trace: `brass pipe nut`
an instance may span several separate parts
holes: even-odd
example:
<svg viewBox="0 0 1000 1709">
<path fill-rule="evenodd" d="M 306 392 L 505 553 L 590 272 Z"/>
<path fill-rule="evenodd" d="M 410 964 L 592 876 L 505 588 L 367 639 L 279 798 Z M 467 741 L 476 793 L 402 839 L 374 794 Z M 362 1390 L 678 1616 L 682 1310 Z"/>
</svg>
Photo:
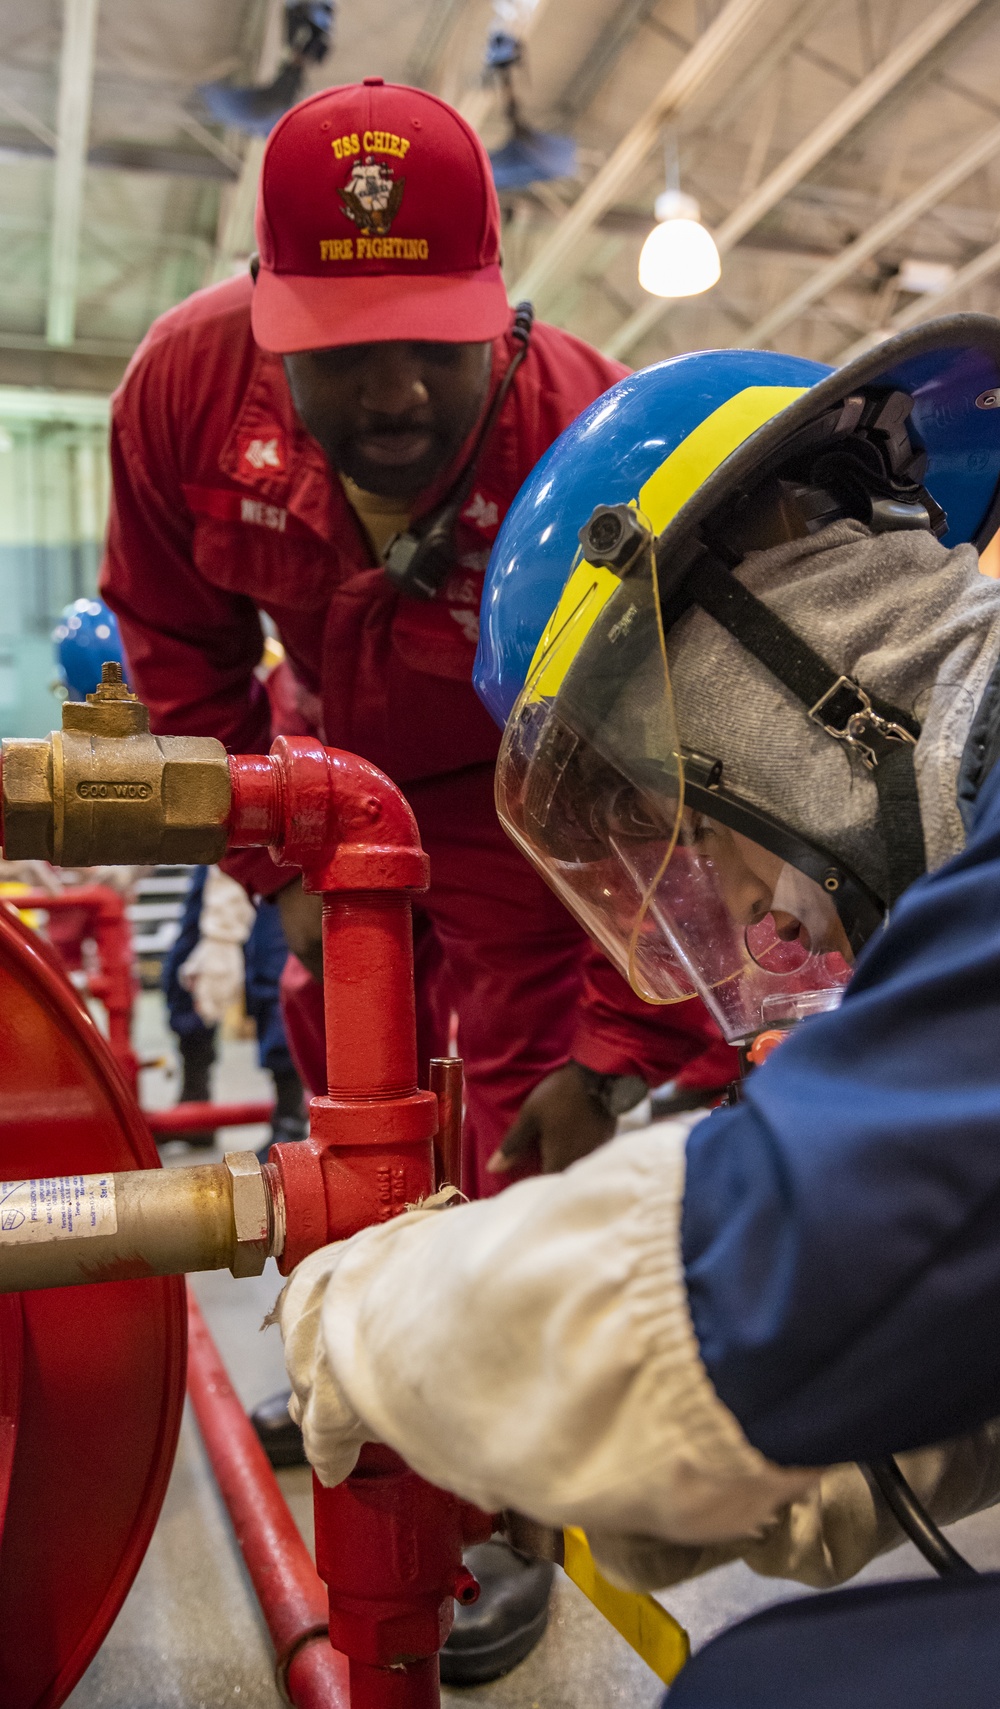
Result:
<svg viewBox="0 0 1000 1709">
<path fill-rule="evenodd" d="M 272 1222 L 270 1198 L 260 1162 L 252 1152 L 225 1153 L 223 1162 L 230 1179 L 235 1237 L 234 1259 L 230 1267 L 232 1275 L 239 1278 L 260 1275 L 270 1254 Z"/>
<path fill-rule="evenodd" d="M 4 853 L 7 859 L 53 859 L 54 818 L 51 738 L 41 739 L 8 739 L 3 742 L 3 807 Z"/>
</svg>

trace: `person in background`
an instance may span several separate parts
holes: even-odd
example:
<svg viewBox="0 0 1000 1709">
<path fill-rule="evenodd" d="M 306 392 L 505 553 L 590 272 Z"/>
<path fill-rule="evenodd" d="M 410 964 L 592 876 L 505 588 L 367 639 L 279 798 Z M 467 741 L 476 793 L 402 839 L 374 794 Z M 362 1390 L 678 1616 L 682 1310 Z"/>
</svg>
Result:
<svg viewBox="0 0 1000 1709">
<path fill-rule="evenodd" d="M 235 1003 L 243 1003 L 256 1028 L 260 1066 L 274 1079 L 275 1101 L 269 1144 L 300 1139 L 306 1133 L 302 1083 L 286 1042 L 278 988 L 287 952 L 276 905 L 261 898 L 255 909 L 242 886 L 215 867 L 197 867 L 193 872 L 176 941 L 164 961 L 162 979 L 170 1026 L 178 1042 L 183 1077 L 178 1102 L 206 1102 L 212 1099 L 211 1071 L 215 1063 L 217 1029 Z M 215 1144 L 215 1130 L 193 1130 L 183 1136 L 189 1146 L 204 1147 Z"/>
</svg>

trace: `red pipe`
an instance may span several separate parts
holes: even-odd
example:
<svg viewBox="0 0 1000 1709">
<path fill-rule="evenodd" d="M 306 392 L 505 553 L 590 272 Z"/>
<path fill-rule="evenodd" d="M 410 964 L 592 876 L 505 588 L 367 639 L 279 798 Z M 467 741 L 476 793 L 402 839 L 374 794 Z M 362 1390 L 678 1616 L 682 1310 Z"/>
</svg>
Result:
<svg viewBox="0 0 1000 1709">
<path fill-rule="evenodd" d="M 453 1070 L 440 1083 L 449 1108 L 418 1086 L 410 895 L 427 887 L 428 871 L 412 812 L 398 789 L 369 762 L 304 738 L 278 738 L 269 754 L 270 778 L 260 759 L 232 758 L 233 804 L 229 828 L 230 847 L 267 843 L 276 862 L 301 868 L 306 891 L 322 894 L 328 1093 L 310 1102 L 310 1137 L 299 1144 L 272 1147 L 268 1165 L 283 1196 L 287 1233 L 279 1268 L 286 1274 L 310 1251 L 398 1214 L 435 1190 L 434 1134 L 440 1131 L 451 1171 L 462 1109 Z M 492 1519 L 423 1481 L 387 1449 L 367 1445 L 351 1475 L 333 1490 L 314 1483 L 317 1566 L 328 1587 L 330 1636 L 349 1661 L 351 1709 L 438 1709 L 440 1697 L 437 1654 L 453 1620 L 453 1599 L 473 1600 L 479 1588 L 462 1564 L 463 1543 L 489 1537 Z"/>
<path fill-rule="evenodd" d="M 217 1103 L 206 1101 L 189 1101 L 164 1109 L 143 1112 L 154 1134 L 166 1136 L 216 1128 L 271 1123 L 275 1106 L 270 1102 Z"/>
<path fill-rule="evenodd" d="M 281 828 L 281 807 L 280 780 L 269 755 L 230 756 L 231 801 L 228 827 L 229 847 L 262 846 L 278 842 Z"/>
<path fill-rule="evenodd" d="M 277 1680 L 297 1709 L 353 1709 L 345 1658 L 329 1646 L 327 1594 L 295 1524 L 262 1447 L 233 1390 L 227 1372 L 197 1304 L 189 1288 L 188 1392 L 206 1449 L 271 1636 L 275 1652 Z"/>
<path fill-rule="evenodd" d="M 411 900 L 404 892 L 326 893 L 323 909 L 324 998 L 325 1012 L 328 1097 L 369 1100 L 416 1091 L 417 1079 Z"/>
</svg>

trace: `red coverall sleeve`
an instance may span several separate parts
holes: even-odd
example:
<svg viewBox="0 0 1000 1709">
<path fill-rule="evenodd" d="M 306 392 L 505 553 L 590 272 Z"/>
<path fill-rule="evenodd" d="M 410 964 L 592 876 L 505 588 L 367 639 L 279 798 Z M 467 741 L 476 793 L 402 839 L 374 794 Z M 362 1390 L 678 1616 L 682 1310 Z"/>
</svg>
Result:
<svg viewBox="0 0 1000 1709">
<path fill-rule="evenodd" d="M 108 533 L 100 581 L 103 596 L 118 616 L 132 687 L 148 705 L 154 733 L 213 735 L 232 752 L 267 751 L 271 736 L 270 708 L 265 690 L 254 674 L 264 639 L 254 602 L 211 585 L 200 573 L 193 558 L 194 520 L 185 502 L 171 428 L 169 387 L 141 370 L 129 378 L 114 404 L 111 439 L 112 493 Z M 265 851 L 247 851 L 228 858 L 224 868 L 251 890 L 269 894 L 289 882 L 289 873 L 274 866 Z"/>
<path fill-rule="evenodd" d="M 578 1007 L 572 1050 L 573 1059 L 603 1074 L 638 1074 L 651 1087 L 676 1079 L 683 1087 L 721 1087 L 739 1076 L 737 1052 L 726 1043 L 699 999 L 663 1006 L 643 1003 L 601 951 L 592 946 L 584 958 L 582 991 Z"/>
</svg>

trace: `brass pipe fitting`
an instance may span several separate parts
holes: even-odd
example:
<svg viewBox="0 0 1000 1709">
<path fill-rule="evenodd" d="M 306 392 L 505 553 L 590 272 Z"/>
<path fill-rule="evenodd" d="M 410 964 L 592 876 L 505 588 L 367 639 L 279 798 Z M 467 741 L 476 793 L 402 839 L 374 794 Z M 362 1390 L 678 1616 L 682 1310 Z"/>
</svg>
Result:
<svg viewBox="0 0 1000 1709">
<path fill-rule="evenodd" d="M 100 686 L 84 703 L 64 702 L 61 729 L 44 739 L 8 739 L 3 742 L 3 844 L 7 859 L 42 858 L 56 865 L 214 863 L 225 853 L 231 792 L 228 758 L 222 744 L 208 737 L 157 737 L 150 733 L 148 709 L 125 686 L 119 664 L 105 663 Z"/>
<path fill-rule="evenodd" d="M 249 1153 L 228 1153 L 220 1164 L 0 1183 L 0 1293 L 227 1268 L 237 1277 L 260 1275 L 269 1256 L 280 1256 L 284 1243 L 284 1208 L 276 1171 Z"/>
</svg>

